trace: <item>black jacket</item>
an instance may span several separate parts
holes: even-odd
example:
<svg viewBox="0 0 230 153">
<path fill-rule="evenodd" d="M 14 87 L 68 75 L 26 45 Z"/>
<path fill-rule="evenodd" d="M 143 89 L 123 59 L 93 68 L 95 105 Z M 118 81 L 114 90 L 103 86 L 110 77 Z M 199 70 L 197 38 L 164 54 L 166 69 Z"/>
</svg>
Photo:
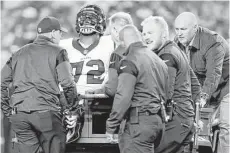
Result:
<svg viewBox="0 0 230 153">
<path fill-rule="evenodd" d="M 146 46 L 141 42 L 137 42 L 130 45 L 127 51 L 127 56 L 121 60 L 118 72 L 119 77 L 118 78 L 118 87 L 115 96 L 112 110 L 110 116 L 107 121 L 106 126 L 106 131 L 109 133 L 114 133 L 124 117 L 127 112 L 129 108 L 140 107 L 144 109 L 153 110 L 155 113 L 159 111 L 160 107 L 160 99 L 163 98 L 166 102 L 168 95 L 167 96 L 168 80 L 168 69 L 166 64 L 154 53 L 150 50 L 148 50 Z"/>
<path fill-rule="evenodd" d="M 182 116 L 186 118 L 188 117 L 192 117 L 195 115 L 193 106 L 196 106 L 193 104 L 193 100 L 195 101 L 199 99 L 201 90 L 201 87 L 197 78 L 190 66 L 186 56 L 177 46 L 174 42 L 169 41 L 165 43 L 165 44 L 157 53 L 161 59 L 165 61 L 166 65 L 168 66 L 169 74 L 169 99 L 173 99 L 176 104 L 176 109 L 175 111 Z M 192 101 L 192 97 L 193 95 L 193 99 Z"/>
<path fill-rule="evenodd" d="M 68 102 L 68 106 L 66 107 L 71 107 L 75 101 L 76 89 L 73 77 L 71 73 L 71 66 L 68 60 L 67 53 L 64 49 L 53 43 L 49 38 L 42 36 L 38 36 L 36 40 L 32 43 L 24 46 L 17 51 L 8 61 L 1 71 L 1 107 L 5 115 L 8 116 L 11 114 L 11 108 L 16 106 L 18 111 L 24 111 L 26 112 L 42 110 L 59 110 L 59 99 L 60 95 L 59 82 L 64 90 L 64 92 Z M 8 92 L 8 87 L 11 82 L 14 89 L 14 91 L 11 97 L 9 97 Z M 10 106 L 9 102 L 11 100 L 12 106 Z"/>
<path fill-rule="evenodd" d="M 219 103 L 228 92 L 229 94 L 229 45 L 225 39 L 215 32 L 205 28 L 199 27 L 197 32 L 194 38 L 194 40 L 190 47 L 190 64 L 193 70 L 197 76 L 202 87 L 203 92 L 208 94 L 210 99 L 211 103 L 215 105 Z M 175 40 L 180 48 L 185 52 L 185 48 L 175 37 Z"/>
</svg>

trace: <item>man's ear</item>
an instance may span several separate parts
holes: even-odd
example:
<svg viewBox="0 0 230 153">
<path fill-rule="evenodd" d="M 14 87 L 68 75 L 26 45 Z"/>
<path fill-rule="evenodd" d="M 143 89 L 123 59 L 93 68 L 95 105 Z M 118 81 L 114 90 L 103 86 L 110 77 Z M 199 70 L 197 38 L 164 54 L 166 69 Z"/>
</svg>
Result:
<svg viewBox="0 0 230 153">
<path fill-rule="evenodd" d="M 51 38 L 55 38 L 55 30 L 52 30 L 51 33 Z"/>
<path fill-rule="evenodd" d="M 194 25 L 194 30 L 195 32 L 198 28 L 198 25 L 196 25 L 198 24 Z"/>
</svg>

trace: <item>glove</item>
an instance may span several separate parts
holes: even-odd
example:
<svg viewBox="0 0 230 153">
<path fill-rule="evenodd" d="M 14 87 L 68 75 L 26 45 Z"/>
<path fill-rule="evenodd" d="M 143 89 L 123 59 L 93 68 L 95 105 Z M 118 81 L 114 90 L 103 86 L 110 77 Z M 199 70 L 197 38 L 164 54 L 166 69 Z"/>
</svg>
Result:
<svg viewBox="0 0 230 153">
<path fill-rule="evenodd" d="M 79 119 L 79 115 L 75 114 L 76 115 L 72 114 L 69 114 L 65 116 L 65 118 L 66 128 L 70 129 L 75 127 L 76 126 L 77 122 Z"/>
<path fill-rule="evenodd" d="M 64 122 L 66 129 L 67 132 L 66 137 L 66 143 L 69 143 L 77 141 L 81 136 L 81 134 L 84 124 L 84 116 L 85 112 L 84 111 L 84 106 L 79 104 L 75 107 L 70 110 L 72 111 L 67 110 L 64 112 L 65 118 Z"/>
<path fill-rule="evenodd" d="M 77 123 L 81 122 L 85 122 L 81 120 L 84 120 L 84 112 L 85 114 L 84 110 L 83 105 L 79 105 L 76 107 L 71 109 L 71 111 L 67 109 L 63 112 L 64 116 L 64 124 L 66 128 L 70 129 L 75 127 Z"/>
</svg>

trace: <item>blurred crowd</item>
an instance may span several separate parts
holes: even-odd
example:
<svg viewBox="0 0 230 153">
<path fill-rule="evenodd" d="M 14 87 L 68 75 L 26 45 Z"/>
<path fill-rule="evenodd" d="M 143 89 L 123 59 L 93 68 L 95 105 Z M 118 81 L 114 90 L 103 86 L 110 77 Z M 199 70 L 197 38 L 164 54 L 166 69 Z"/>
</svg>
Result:
<svg viewBox="0 0 230 153">
<path fill-rule="evenodd" d="M 22 46 L 33 41 L 36 37 L 36 25 L 44 16 L 50 15 L 60 19 L 61 24 L 69 30 L 69 33 L 63 37 L 66 38 L 76 34 L 74 29 L 76 14 L 83 5 L 87 3 L 93 3 L 102 7 L 109 18 L 114 12 L 123 11 L 130 13 L 133 18 L 135 25 L 141 30 L 140 24 L 143 19 L 151 15 L 162 16 L 165 18 L 169 25 L 171 35 L 170 38 L 173 38 L 174 34 L 173 25 L 175 18 L 178 14 L 184 11 L 190 11 L 199 17 L 199 24 L 212 30 L 216 31 L 222 35 L 225 39 L 229 39 L 229 1 L 1 1 L 1 49 L 1 69 L 9 57 Z"/>
</svg>

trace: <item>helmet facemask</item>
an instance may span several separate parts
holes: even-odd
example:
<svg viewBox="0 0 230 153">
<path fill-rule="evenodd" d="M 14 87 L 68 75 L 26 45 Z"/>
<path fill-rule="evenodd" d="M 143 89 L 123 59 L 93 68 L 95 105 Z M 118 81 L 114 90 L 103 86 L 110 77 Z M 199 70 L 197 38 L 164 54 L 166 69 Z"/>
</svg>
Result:
<svg viewBox="0 0 230 153">
<path fill-rule="evenodd" d="M 103 13 L 101 9 L 96 7 L 97 6 L 87 6 L 81 10 L 77 15 L 76 26 L 76 31 L 81 34 L 86 35 L 90 35 L 96 33 L 94 32 L 101 34 L 99 35 L 103 35 L 104 32 L 106 27 L 105 18 Z"/>
</svg>

